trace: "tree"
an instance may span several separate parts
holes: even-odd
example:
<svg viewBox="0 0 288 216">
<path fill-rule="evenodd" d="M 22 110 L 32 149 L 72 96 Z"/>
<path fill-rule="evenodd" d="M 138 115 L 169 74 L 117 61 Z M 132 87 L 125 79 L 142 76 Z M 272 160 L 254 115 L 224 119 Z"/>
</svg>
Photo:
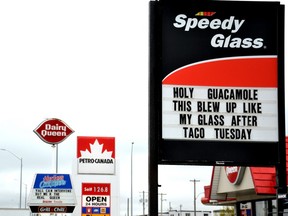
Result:
<svg viewBox="0 0 288 216">
<path fill-rule="evenodd" d="M 230 206 L 226 207 L 222 207 L 224 208 L 220 211 L 220 216 L 234 216 L 234 207 L 228 207 Z"/>
</svg>

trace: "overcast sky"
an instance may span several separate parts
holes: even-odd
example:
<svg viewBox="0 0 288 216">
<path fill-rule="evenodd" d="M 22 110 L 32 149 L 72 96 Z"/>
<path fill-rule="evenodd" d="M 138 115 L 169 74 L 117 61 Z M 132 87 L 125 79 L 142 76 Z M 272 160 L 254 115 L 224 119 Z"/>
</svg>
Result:
<svg viewBox="0 0 288 216">
<path fill-rule="evenodd" d="M 134 181 L 134 214 L 142 214 L 142 205 L 139 201 L 143 191 L 148 192 L 148 47 L 148 0 L 112 0 L 108 1 L 88 0 L 10 0 L 0 2 L 0 95 L 1 105 L 0 120 L 0 148 L 7 149 L 23 159 L 23 201 L 25 197 L 25 185 L 29 192 L 35 173 L 53 172 L 53 150 L 50 145 L 43 142 L 33 131 L 45 118 L 59 118 L 69 125 L 75 132 L 59 145 L 59 173 L 71 173 L 72 162 L 76 157 L 76 136 L 109 136 L 116 137 L 116 158 L 120 161 L 121 215 L 126 215 L 127 200 L 130 196 L 130 163 L 131 143 L 134 142 Z M 163 211 L 170 207 L 174 209 L 193 209 L 193 184 L 189 181 L 197 178 L 197 194 L 203 193 L 204 186 L 210 184 L 212 167 L 184 166 L 161 166 L 159 170 L 159 182 L 162 186 L 158 193 L 164 193 Z M 19 174 L 20 160 L 7 152 L 0 150 L 0 207 L 19 207 Z M 205 210 L 212 208 L 203 206 L 200 202 L 202 194 L 197 200 L 197 208 Z"/>
</svg>

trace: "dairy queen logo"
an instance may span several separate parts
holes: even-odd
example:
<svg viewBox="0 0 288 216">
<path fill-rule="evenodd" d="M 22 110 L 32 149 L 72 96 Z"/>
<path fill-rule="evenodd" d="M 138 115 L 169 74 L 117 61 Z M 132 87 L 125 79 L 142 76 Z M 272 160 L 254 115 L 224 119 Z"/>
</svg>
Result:
<svg viewBox="0 0 288 216">
<path fill-rule="evenodd" d="M 239 185 L 241 182 L 243 178 L 245 170 L 245 167 L 235 166 L 226 166 L 224 167 L 226 175 L 230 183 L 234 184 L 235 185 Z"/>
<path fill-rule="evenodd" d="M 45 142 L 53 145 L 61 142 L 74 132 L 66 123 L 58 119 L 54 118 L 53 119 L 49 119 L 45 121 L 42 122 L 34 131 L 38 136 L 41 139 Z"/>
</svg>

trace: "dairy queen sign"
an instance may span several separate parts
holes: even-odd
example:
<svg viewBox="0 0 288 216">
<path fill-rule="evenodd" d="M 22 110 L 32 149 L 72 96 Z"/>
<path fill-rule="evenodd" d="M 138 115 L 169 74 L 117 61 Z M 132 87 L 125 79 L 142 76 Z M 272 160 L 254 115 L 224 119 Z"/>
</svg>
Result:
<svg viewBox="0 0 288 216">
<path fill-rule="evenodd" d="M 244 175 L 245 169 L 245 167 L 237 166 L 226 166 L 224 167 L 227 178 L 231 184 L 238 185 L 241 183 Z"/>
<path fill-rule="evenodd" d="M 46 143 L 54 145 L 59 143 L 63 141 L 70 135 L 74 132 L 67 124 L 59 119 L 53 118 L 52 118 L 44 121 L 36 128 L 33 130 L 38 136 L 41 139 Z"/>
</svg>

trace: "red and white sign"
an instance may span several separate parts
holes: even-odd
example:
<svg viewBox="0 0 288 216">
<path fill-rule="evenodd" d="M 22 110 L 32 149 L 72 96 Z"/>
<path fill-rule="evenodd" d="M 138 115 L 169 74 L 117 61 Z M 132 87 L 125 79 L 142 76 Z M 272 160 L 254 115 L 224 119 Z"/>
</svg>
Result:
<svg viewBox="0 0 288 216">
<path fill-rule="evenodd" d="M 162 82 L 162 112 L 163 118 L 162 125 L 162 139 L 199 140 L 224 141 L 249 141 L 278 142 L 278 110 L 277 89 L 278 85 L 277 76 L 277 56 L 253 56 L 251 57 L 236 57 L 217 59 L 191 64 L 174 71 L 165 77 Z M 233 76 L 230 74 L 233 70 Z"/>
<path fill-rule="evenodd" d="M 229 181 L 231 183 L 235 185 L 239 185 L 241 182 L 243 178 L 245 170 L 245 167 L 235 166 L 225 166 L 224 168 L 227 178 Z"/>
<path fill-rule="evenodd" d="M 110 215 L 111 205 L 111 187 L 110 183 L 82 183 L 82 216 L 91 215 L 89 216 L 105 215 L 109 216 Z"/>
<path fill-rule="evenodd" d="M 45 142 L 51 144 L 57 144 L 63 141 L 70 135 L 74 132 L 66 123 L 59 119 L 53 118 L 52 119 L 48 119 L 42 122 L 34 131 L 38 136 L 41 139 Z"/>
<path fill-rule="evenodd" d="M 115 174 L 115 137 L 99 137 L 77 136 L 77 152 L 78 174 Z"/>
</svg>

